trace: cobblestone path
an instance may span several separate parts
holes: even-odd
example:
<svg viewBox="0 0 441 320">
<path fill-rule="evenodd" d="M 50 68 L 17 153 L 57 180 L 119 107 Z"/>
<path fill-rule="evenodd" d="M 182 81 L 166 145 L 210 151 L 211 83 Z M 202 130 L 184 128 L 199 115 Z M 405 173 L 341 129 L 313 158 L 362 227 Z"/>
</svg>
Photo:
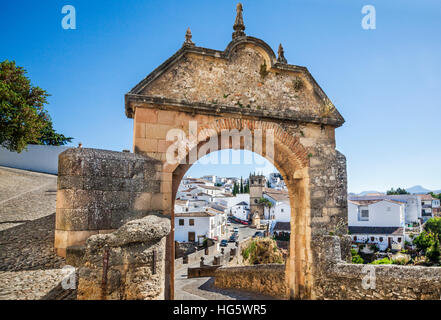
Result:
<svg viewBox="0 0 441 320">
<path fill-rule="evenodd" d="M 36 173 L 20 170 L 0 167 L 0 299 L 65 299 L 72 298 L 72 290 L 62 290 L 60 283 L 69 273 L 62 269 L 65 264 L 63 259 L 54 254 L 53 247 L 55 223 L 55 206 L 57 177 L 53 175 Z"/>
</svg>

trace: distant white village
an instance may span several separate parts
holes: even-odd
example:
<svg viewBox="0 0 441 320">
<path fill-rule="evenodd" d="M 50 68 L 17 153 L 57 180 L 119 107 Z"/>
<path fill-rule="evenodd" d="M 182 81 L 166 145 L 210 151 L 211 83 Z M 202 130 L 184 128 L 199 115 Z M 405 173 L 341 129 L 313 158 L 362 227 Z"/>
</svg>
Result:
<svg viewBox="0 0 441 320">
<path fill-rule="evenodd" d="M 191 242 L 200 244 L 206 239 L 220 240 L 229 237 L 227 226 L 231 221 L 254 228 L 264 230 L 271 234 L 281 232 L 290 233 L 290 206 L 287 188 L 280 173 L 272 173 L 267 177 L 257 174 L 253 174 L 246 178 L 228 177 L 222 177 L 211 175 L 198 178 L 184 177 L 178 189 L 174 207 L 175 213 L 175 240 L 182 243 Z"/>
<path fill-rule="evenodd" d="M 260 230 L 266 230 L 270 236 L 282 233 L 289 235 L 290 231 L 290 220 L 291 208 L 287 189 L 282 177 L 279 173 L 273 173 L 266 177 L 260 174 L 253 174 L 246 178 L 228 177 L 222 177 L 211 175 L 198 178 L 184 177 L 180 184 L 175 202 L 175 241 L 182 243 L 194 243 L 201 244 L 206 238 L 218 241 L 229 238 L 228 226 L 232 222 Z M 361 196 L 350 194 L 348 198 L 348 228 L 354 244 L 373 245 L 380 251 L 392 250 L 399 251 L 405 248 L 405 244 L 412 246 L 412 241 L 422 230 L 424 223 L 430 218 L 440 216 L 440 200 L 428 194 L 397 194 L 369 193 Z"/>
</svg>

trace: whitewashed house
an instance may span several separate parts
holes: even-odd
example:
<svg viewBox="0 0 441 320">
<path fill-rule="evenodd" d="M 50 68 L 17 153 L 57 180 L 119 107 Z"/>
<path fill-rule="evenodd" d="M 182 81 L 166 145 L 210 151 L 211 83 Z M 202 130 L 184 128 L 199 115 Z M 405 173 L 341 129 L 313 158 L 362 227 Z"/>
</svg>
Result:
<svg viewBox="0 0 441 320">
<path fill-rule="evenodd" d="M 215 233 L 216 225 L 216 214 L 204 211 L 197 212 L 175 213 L 175 241 L 182 242 L 198 242 L 200 245 L 205 238 L 213 238 Z"/>
<path fill-rule="evenodd" d="M 405 203 L 397 201 L 385 199 L 386 200 L 361 200 L 357 201 L 351 200 L 348 201 L 348 227 L 353 241 L 357 243 L 368 244 L 376 244 L 380 250 L 384 251 L 388 248 L 396 250 L 400 250 L 404 247 L 405 235 Z"/>
<path fill-rule="evenodd" d="M 184 200 L 176 199 L 175 201 L 174 208 L 174 212 L 177 213 L 181 213 L 188 212 L 188 200 Z"/>
<path fill-rule="evenodd" d="M 290 222 L 275 222 L 270 231 L 272 235 L 280 236 L 284 234 L 289 234 L 291 233 L 291 229 Z"/>
<path fill-rule="evenodd" d="M 290 222 L 291 210 L 289 200 L 289 196 L 287 192 L 282 190 L 276 191 L 271 189 L 267 189 L 263 194 L 263 198 L 268 199 L 272 203 L 271 207 L 264 206 L 264 216 L 266 220 L 273 220 L 279 222 Z"/>
<path fill-rule="evenodd" d="M 250 207 L 248 202 L 242 201 L 230 207 L 230 212 L 231 216 L 235 217 L 242 220 L 248 221 L 250 218 Z"/>
<path fill-rule="evenodd" d="M 187 188 L 180 190 L 177 191 L 176 198 L 178 199 L 185 200 L 194 199 L 194 196 L 199 193 L 200 193 L 200 189 L 199 189 L 195 187 L 191 188 Z"/>
<path fill-rule="evenodd" d="M 227 217 L 225 212 L 208 207 L 201 211 L 192 211 L 179 213 L 175 212 L 175 241 L 182 242 L 198 242 L 200 245 L 205 238 L 218 238 L 216 239 L 224 238 L 227 234 L 226 221 L 227 223 Z"/>
<path fill-rule="evenodd" d="M 214 222 L 215 226 L 215 230 L 213 232 L 213 237 L 214 237 L 219 239 L 225 237 L 227 234 L 227 230 L 226 226 L 227 220 L 227 215 L 225 211 L 226 210 L 219 210 L 213 207 L 206 207 L 206 212 L 212 213 L 216 214 Z"/>
<path fill-rule="evenodd" d="M 208 194 L 212 196 L 217 196 L 222 194 L 225 192 L 224 188 L 220 187 L 211 186 L 205 185 L 201 185 L 197 187 L 200 191 L 200 192 Z"/>
<path fill-rule="evenodd" d="M 277 190 L 287 190 L 287 188 L 282 176 L 280 173 L 270 173 L 268 181 L 270 188 Z"/>
<path fill-rule="evenodd" d="M 402 203 L 405 205 L 405 224 L 419 224 L 419 222 L 422 218 L 422 211 L 421 198 L 417 195 L 389 195 L 379 194 L 381 195 L 367 196 L 350 196 L 348 200 L 357 201 L 370 201 L 389 200 Z"/>
<path fill-rule="evenodd" d="M 213 184 L 213 186 L 216 182 L 217 184 L 217 176 L 213 175 L 206 175 L 202 177 L 201 178 L 201 179 L 209 182 Z"/>
<path fill-rule="evenodd" d="M 213 199 L 213 202 L 218 203 L 229 208 L 230 208 L 236 204 L 243 201 L 249 203 L 250 201 L 250 194 L 237 194 L 235 197 L 231 194 L 224 194 L 226 193 L 215 196 Z"/>
<path fill-rule="evenodd" d="M 439 210 L 440 206 L 440 200 L 432 197 L 429 193 L 424 195 L 418 195 L 418 197 L 421 201 L 421 216 L 423 221 L 425 221 L 433 217 L 434 217 L 434 213 L 435 213 Z"/>
</svg>

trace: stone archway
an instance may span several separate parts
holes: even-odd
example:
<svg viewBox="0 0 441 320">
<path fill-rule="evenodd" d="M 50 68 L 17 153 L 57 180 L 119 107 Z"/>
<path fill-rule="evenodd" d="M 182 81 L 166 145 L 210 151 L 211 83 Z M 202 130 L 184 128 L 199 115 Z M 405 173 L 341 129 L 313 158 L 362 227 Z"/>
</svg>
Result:
<svg viewBox="0 0 441 320">
<path fill-rule="evenodd" d="M 191 40 L 191 32 L 187 31 L 186 40 L 180 50 L 131 90 L 126 96 L 126 115 L 134 119 L 134 152 L 144 154 L 163 162 L 163 177 L 161 188 L 164 213 L 173 217 L 173 201 L 177 186 L 186 166 L 169 165 L 166 160 L 166 152 L 173 142 L 166 139 L 167 133 L 174 129 L 180 129 L 188 134 L 192 120 L 198 124 L 197 136 L 202 128 L 209 128 L 218 133 L 222 130 L 247 129 L 253 132 L 257 127 L 265 131 L 274 130 L 275 153 L 273 161 L 288 182 L 291 201 L 294 237 L 292 241 L 288 271 L 290 294 L 293 298 L 313 298 L 312 257 L 310 250 L 311 235 L 315 233 L 325 233 L 335 227 L 341 220 L 345 221 L 346 193 L 345 167 L 340 165 L 342 158 L 335 149 L 334 129 L 342 124 L 344 120 L 309 73 L 306 68 L 287 64 L 282 47 L 280 45 L 277 59 L 271 48 L 262 40 L 245 35 L 241 8 L 238 9 L 233 40 L 224 51 L 219 51 L 197 47 Z M 169 274 L 173 273 L 172 234 L 168 240 Z M 169 286 L 173 296 L 173 279 Z M 202 139 L 196 142 L 199 147 L 203 143 Z"/>
<path fill-rule="evenodd" d="M 291 234 L 295 236 L 291 240 L 289 259 L 287 263 L 286 274 L 291 291 L 290 295 L 294 298 L 300 298 L 309 297 L 312 283 L 311 278 L 311 267 L 310 240 L 311 236 L 309 226 L 310 222 L 308 165 L 309 161 L 306 149 L 299 143 L 299 139 L 290 135 L 276 122 L 239 119 L 220 119 L 207 117 L 204 123 L 198 130 L 199 138 L 194 148 L 198 157 L 192 160 L 199 160 L 206 152 L 200 153 L 202 148 L 211 141 L 216 140 L 219 147 L 215 150 L 237 149 L 254 151 L 268 160 L 277 168 L 283 177 L 288 189 L 291 209 Z M 184 161 L 168 168 L 172 173 L 172 224 L 174 220 L 174 201 L 180 183 L 185 174 L 192 164 L 189 154 L 194 150 L 189 150 L 184 157 Z M 267 152 L 266 148 L 260 149 L 260 142 L 252 140 L 248 146 L 245 142 L 245 132 L 250 133 L 252 137 L 258 140 L 261 134 L 265 138 L 269 134 L 274 140 L 274 149 Z M 228 142 L 222 141 L 221 134 L 228 132 L 235 132 L 243 135 L 236 135 L 238 144 L 234 145 L 232 136 L 228 137 Z M 203 133 L 206 128 L 211 129 L 212 136 Z M 174 240 L 174 226 L 172 225 L 172 231 L 169 237 Z M 258 150 L 251 147 L 259 144 Z M 266 139 L 263 139 L 263 145 L 266 146 Z M 170 269 L 170 274 L 173 275 L 173 269 Z"/>
<path fill-rule="evenodd" d="M 195 46 L 188 29 L 184 44 L 177 52 L 146 77 L 125 96 L 126 116 L 134 119 L 134 137 L 133 150 L 137 155 L 118 155 L 89 151 L 83 154 L 79 151 L 60 156 L 59 194 L 57 198 L 57 226 L 55 244 L 58 253 L 63 255 L 70 246 L 84 243 L 91 235 L 113 231 L 121 227 L 122 223 L 154 212 L 173 219 L 173 205 L 177 187 L 188 166 L 169 162 L 166 155 L 175 142 L 170 136 L 170 132 L 180 130 L 188 136 L 195 135 L 194 145 L 185 151 L 184 158 L 203 147 L 211 137 L 219 138 L 222 130 L 248 130 L 254 134 L 260 130 L 265 142 L 266 133 L 273 132 L 274 146 L 273 163 L 282 174 L 288 186 L 292 211 L 290 258 L 286 271 L 291 298 L 315 298 L 314 287 L 317 275 L 311 242 L 314 236 L 327 234 L 347 222 L 346 183 L 346 159 L 335 148 L 335 129 L 345 121 L 305 67 L 287 64 L 281 44 L 277 56 L 263 40 L 245 35 L 241 6 L 239 4 L 232 40 L 223 52 Z M 167 236 L 165 272 L 165 298 L 173 299 L 174 230 L 172 224 L 171 233 Z M 99 183 L 86 178 L 91 174 L 100 177 Z M 250 146 L 242 142 L 235 148 L 246 149 Z M 85 205 L 74 199 L 76 195 L 84 198 Z M 267 158 L 267 149 L 256 151 Z M 234 147 L 229 143 L 223 147 L 220 140 L 221 149 Z M 192 122 L 197 124 L 196 132 L 192 132 Z M 210 134 L 205 134 L 205 129 L 211 129 Z M 124 202 L 119 201 L 115 196 L 121 197 Z"/>
</svg>

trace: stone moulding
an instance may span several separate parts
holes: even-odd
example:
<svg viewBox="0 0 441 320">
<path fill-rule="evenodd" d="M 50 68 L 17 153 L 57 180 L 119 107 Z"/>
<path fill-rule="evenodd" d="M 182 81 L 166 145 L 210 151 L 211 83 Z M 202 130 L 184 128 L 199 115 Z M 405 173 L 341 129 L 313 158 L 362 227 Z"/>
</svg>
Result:
<svg viewBox="0 0 441 320">
<path fill-rule="evenodd" d="M 274 120 L 287 122 L 302 123 L 313 123 L 340 127 L 344 122 L 344 120 L 314 116 L 308 116 L 292 110 L 276 111 L 267 108 L 260 110 L 243 108 L 227 105 L 199 102 L 190 102 L 183 100 L 153 96 L 149 96 L 130 93 L 126 95 L 126 102 L 135 103 L 145 103 L 155 105 L 155 108 L 167 110 L 185 111 L 191 113 L 212 115 L 214 111 L 220 116 L 224 114 L 232 114 L 239 115 L 244 118 L 248 118 L 264 120 Z"/>
</svg>

